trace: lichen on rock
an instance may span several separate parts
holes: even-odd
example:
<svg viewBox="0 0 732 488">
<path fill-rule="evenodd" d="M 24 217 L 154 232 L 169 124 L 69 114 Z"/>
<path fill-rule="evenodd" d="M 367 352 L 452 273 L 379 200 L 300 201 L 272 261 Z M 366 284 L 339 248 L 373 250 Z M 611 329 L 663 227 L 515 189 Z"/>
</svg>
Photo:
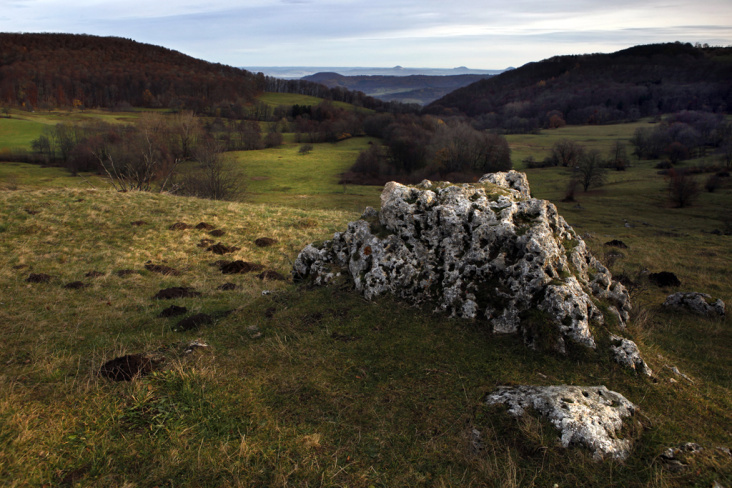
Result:
<svg viewBox="0 0 732 488">
<path fill-rule="evenodd" d="M 562 446 L 583 445 L 593 451 L 594 460 L 609 458 L 621 460 L 628 458 L 631 447 L 631 440 L 620 438 L 624 418 L 632 416 L 638 408 L 621 394 L 609 390 L 604 386 L 583 387 L 566 385 L 550 386 L 525 386 L 500 387 L 486 398 L 487 405 L 508 404 L 508 414 L 515 416 L 525 415 L 530 411 L 534 411 L 549 420 L 560 432 L 560 441 Z"/>
<path fill-rule="evenodd" d="M 607 318 L 622 329 L 629 317 L 630 303 L 628 293 L 622 284 L 614 280 L 606 267 L 591 255 L 584 242 L 558 213 L 553 203 L 531 197 L 528 181 L 523 173 L 512 171 L 485 175 L 475 185 L 424 181 L 415 187 L 392 182 L 386 184 L 381 196 L 381 211 L 367 208 L 361 220 L 349 223 L 346 231 L 335 233 L 333 239 L 317 247 L 309 245 L 302 250 L 294 264 L 293 274 L 296 280 L 308 278 L 318 285 L 327 284 L 341 274 L 350 275 L 356 289 L 368 300 L 388 293 L 417 304 L 429 303 L 451 316 L 485 321 L 497 333 L 522 333 L 529 344 L 535 343 L 534 331 L 522 327 L 522 317 L 531 311 L 538 311 L 548 318 L 553 336 L 551 340 L 554 349 L 565 352 L 567 340 L 592 348 L 597 347 L 590 325 L 604 325 Z"/>
<path fill-rule="evenodd" d="M 684 311 L 712 318 L 721 318 L 725 316 L 725 303 L 720 299 L 714 299 L 708 294 L 696 292 L 679 292 L 667 296 L 663 304 L 664 308 Z"/>
</svg>

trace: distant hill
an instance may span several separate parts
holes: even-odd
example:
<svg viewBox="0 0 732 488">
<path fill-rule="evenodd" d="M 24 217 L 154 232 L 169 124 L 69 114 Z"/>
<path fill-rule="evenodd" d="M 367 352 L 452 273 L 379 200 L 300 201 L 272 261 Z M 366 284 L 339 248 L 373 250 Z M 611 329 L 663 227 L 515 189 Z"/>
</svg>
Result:
<svg viewBox="0 0 732 488">
<path fill-rule="evenodd" d="M 729 113 L 732 109 L 732 48 L 706 48 L 679 43 L 637 46 L 610 54 L 593 54 L 555 57 L 523 66 L 459 89 L 430 104 L 426 109 L 429 113 L 444 114 L 464 114 L 480 120 L 484 127 L 503 127 L 511 131 L 549 126 L 553 116 L 555 122 L 562 121 L 571 124 L 606 123 L 684 110 L 702 110 Z"/>
<path fill-rule="evenodd" d="M 319 73 L 328 72 L 337 73 L 344 76 L 409 76 L 416 75 L 439 76 L 450 76 L 467 74 L 476 75 L 496 75 L 506 70 L 500 69 L 471 69 L 463 66 L 449 69 L 437 68 L 416 68 L 397 66 L 389 68 L 379 67 L 323 67 L 301 66 L 245 66 L 244 69 L 256 73 L 261 72 L 268 76 L 286 79 L 299 79 Z"/>
<path fill-rule="evenodd" d="M 263 78 L 244 70 L 196 59 L 173 50 L 121 38 L 66 34 L 15 34 L 1 33 L 0 38 L 0 101 L 4 104 L 53 107 L 80 104 L 89 107 L 112 107 L 126 104 L 134 106 L 177 108 L 188 108 L 200 111 L 209 111 L 213 105 L 226 102 L 246 104 L 252 102 L 258 89 L 263 85 Z"/>
<path fill-rule="evenodd" d="M 443 76 L 416 75 L 402 76 L 368 75 L 346 76 L 333 72 L 322 72 L 301 78 L 305 80 L 320 83 L 331 88 L 338 87 L 360 91 L 370 96 L 386 101 L 398 101 L 406 103 L 418 103 L 423 105 L 438 99 L 455 90 L 491 76 L 487 74 L 467 74 Z"/>
</svg>

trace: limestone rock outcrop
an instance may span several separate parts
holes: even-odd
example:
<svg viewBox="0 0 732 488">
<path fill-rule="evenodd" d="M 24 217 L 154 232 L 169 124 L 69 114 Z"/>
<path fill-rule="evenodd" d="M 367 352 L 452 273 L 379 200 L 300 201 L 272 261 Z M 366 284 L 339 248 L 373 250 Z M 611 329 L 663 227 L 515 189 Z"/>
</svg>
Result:
<svg viewBox="0 0 732 488">
<path fill-rule="evenodd" d="M 720 299 L 714 300 L 710 295 L 697 292 L 679 292 L 667 296 L 663 304 L 664 308 L 680 310 L 714 318 L 724 317 L 725 313 L 725 303 Z"/>
<path fill-rule="evenodd" d="M 531 198 L 528 181 L 523 173 L 511 171 L 484 175 L 476 185 L 424 181 L 415 187 L 389 182 L 382 192 L 380 213 L 368 207 L 361 220 L 348 223 L 347 231 L 335 233 L 333 239 L 318 246 L 309 245 L 302 250 L 294 264 L 293 275 L 296 280 L 308 278 L 320 286 L 346 274 L 352 280 L 356 288 L 367 300 L 388 293 L 417 304 L 428 303 L 454 317 L 483 320 L 497 333 L 522 333 L 527 343 L 535 347 L 539 341 L 563 353 L 568 340 L 592 348 L 597 345 L 589 326 L 617 325 L 622 330 L 629 316 L 630 304 L 628 293 L 622 284 L 614 280 L 606 267 L 591 255 L 584 242 L 559 214 L 552 202 Z"/>
<path fill-rule="evenodd" d="M 527 415 L 530 409 L 548 419 L 560 432 L 560 441 L 562 446 L 582 445 L 592 450 L 595 460 L 610 458 L 621 460 L 628 458 L 632 445 L 629 439 L 620 438 L 624 418 L 632 416 L 638 408 L 620 394 L 609 390 L 604 386 L 585 387 L 561 385 L 559 386 L 530 386 L 500 387 L 486 398 L 489 405 L 502 404 L 508 405 L 508 413 L 515 416 Z"/>
</svg>

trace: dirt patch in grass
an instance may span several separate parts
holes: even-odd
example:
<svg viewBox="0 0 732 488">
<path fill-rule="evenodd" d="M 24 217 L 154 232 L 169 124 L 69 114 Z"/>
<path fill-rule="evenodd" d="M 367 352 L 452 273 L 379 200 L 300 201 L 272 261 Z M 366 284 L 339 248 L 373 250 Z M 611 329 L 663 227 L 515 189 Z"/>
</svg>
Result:
<svg viewBox="0 0 732 488">
<path fill-rule="evenodd" d="M 105 273 L 100 271 L 94 270 L 90 271 L 85 274 L 85 277 L 90 278 L 95 278 L 100 277 L 105 275 Z"/>
<path fill-rule="evenodd" d="M 199 313 L 183 319 L 178 322 L 173 328 L 174 331 L 185 331 L 198 329 L 202 326 L 212 324 L 214 320 L 212 316 L 204 313 Z"/>
<path fill-rule="evenodd" d="M 239 288 L 239 286 L 233 283 L 228 282 L 216 288 L 219 290 L 226 291 L 230 291 L 235 290 Z"/>
<path fill-rule="evenodd" d="M 209 234 L 214 237 L 220 237 L 224 235 L 225 233 L 225 231 L 220 229 L 215 229 L 217 230 L 212 230 Z"/>
<path fill-rule="evenodd" d="M 190 228 L 191 227 L 187 224 L 183 222 L 179 222 L 172 224 L 169 228 L 169 230 L 178 231 L 186 230 Z"/>
<path fill-rule="evenodd" d="M 63 286 L 63 288 L 68 289 L 81 289 L 86 287 L 89 286 L 89 285 L 81 281 L 75 281 L 73 282 L 67 283 L 67 284 Z"/>
<path fill-rule="evenodd" d="M 206 250 L 214 253 L 215 254 L 221 255 L 229 253 L 233 253 L 241 249 L 240 248 L 232 246 L 231 247 L 227 246 L 220 242 L 207 248 Z"/>
<path fill-rule="evenodd" d="M 614 247 L 623 249 L 627 249 L 628 247 L 624 242 L 620 240 L 615 239 L 605 243 L 606 246 Z"/>
<path fill-rule="evenodd" d="M 267 237 L 263 237 L 255 240 L 255 244 L 259 247 L 268 247 L 278 243 L 279 242 L 275 239 Z"/>
<path fill-rule="evenodd" d="M 258 278 L 262 280 L 271 280 L 284 281 L 287 279 L 283 275 L 273 270 L 266 270 L 259 274 Z"/>
<path fill-rule="evenodd" d="M 172 305 L 164 309 L 159 313 L 158 317 L 164 318 L 168 317 L 172 317 L 176 316 L 183 315 L 188 311 L 186 307 L 176 306 L 177 305 Z"/>
<path fill-rule="evenodd" d="M 139 274 L 139 271 L 131 269 L 124 269 L 120 270 L 114 271 L 117 276 L 122 278 L 133 274 Z"/>
<path fill-rule="evenodd" d="M 25 281 L 29 283 L 48 283 L 51 279 L 52 277 L 50 275 L 42 273 L 31 273 Z"/>
<path fill-rule="evenodd" d="M 247 262 L 240 260 L 235 261 L 223 265 L 219 268 L 223 274 L 236 274 L 252 272 L 257 271 L 262 271 L 264 268 L 264 266 L 259 264 Z"/>
<path fill-rule="evenodd" d="M 216 227 L 212 225 L 205 222 L 201 222 L 194 227 L 198 230 L 212 230 Z"/>
<path fill-rule="evenodd" d="M 152 372 L 154 368 L 154 364 L 151 358 L 143 354 L 133 354 L 119 357 L 106 362 L 100 369 L 99 374 L 113 381 L 129 381 L 146 375 Z"/>
<path fill-rule="evenodd" d="M 201 293 L 196 291 L 192 288 L 188 287 L 172 287 L 161 290 L 153 296 L 153 299 L 165 299 L 186 298 L 197 297 L 201 296 Z"/>
<path fill-rule="evenodd" d="M 649 276 L 649 281 L 659 287 L 677 287 L 681 285 L 681 283 L 677 276 L 674 273 L 666 271 L 655 273 L 651 273 Z"/>
<path fill-rule="evenodd" d="M 147 222 L 143 220 L 136 220 L 138 221 L 134 221 L 130 222 L 130 225 L 133 226 L 140 226 L 147 225 Z"/>
<path fill-rule="evenodd" d="M 199 244 L 197 244 L 197 247 L 202 248 L 206 248 L 214 244 L 214 240 L 206 238 L 204 238 L 200 240 Z"/>
<path fill-rule="evenodd" d="M 166 265 L 158 265 L 150 263 L 145 264 L 145 268 L 149 271 L 171 276 L 178 276 L 181 274 L 180 271 Z"/>
</svg>

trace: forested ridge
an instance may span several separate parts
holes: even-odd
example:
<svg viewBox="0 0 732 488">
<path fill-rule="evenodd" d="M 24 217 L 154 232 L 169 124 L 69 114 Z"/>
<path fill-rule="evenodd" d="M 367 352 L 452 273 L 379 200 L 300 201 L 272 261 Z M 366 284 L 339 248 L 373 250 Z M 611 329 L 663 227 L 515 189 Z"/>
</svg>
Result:
<svg viewBox="0 0 732 488">
<path fill-rule="evenodd" d="M 330 88 L 305 80 L 280 80 L 233 67 L 197 59 L 174 50 L 122 38 L 71 34 L 24 34 L 0 33 L 0 103 L 12 106 L 21 106 L 29 110 L 74 107 L 101 108 L 122 108 L 137 107 L 191 110 L 196 113 L 238 118 L 245 116 L 246 106 L 253 104 L 258 93 L 267 92 L 299 93 L 336 101 L 341 101 L 378 110 L 402 112 L 415 109 L 398 103 L 388 103 L 342 88 Z"/>
<path fill-rule="evenodd" d="M 427 111 L 434 114 L 462 114 L 473 117 L 482 128 L 501 128 L 509 132 L 525 132 L 566 124 L 599 124 L 634 120 L 643 117 L 689 110 L 729 113 L 732 108 L 732 48 L 694 46 L 690 44 L 668 43 L 634 47 L 613 53 L 560 56 L 528 64 L 457 90 L 429 105 Z"/>
<path fill-rule="evenodd" d="M 204 111 L 213 104 L 225 101 L 248 103 L 253 101 L 258 88 L 256 75 L 241 69 L 199 60 L 173 50 L 120 38 L 65 34 L 0 34 L 0 100 L 7 104 L 35 107 L 50 107 L 77 106 L 110 108 L 122 105 L 146 107 L 181 108 Z"/>
</svg>

